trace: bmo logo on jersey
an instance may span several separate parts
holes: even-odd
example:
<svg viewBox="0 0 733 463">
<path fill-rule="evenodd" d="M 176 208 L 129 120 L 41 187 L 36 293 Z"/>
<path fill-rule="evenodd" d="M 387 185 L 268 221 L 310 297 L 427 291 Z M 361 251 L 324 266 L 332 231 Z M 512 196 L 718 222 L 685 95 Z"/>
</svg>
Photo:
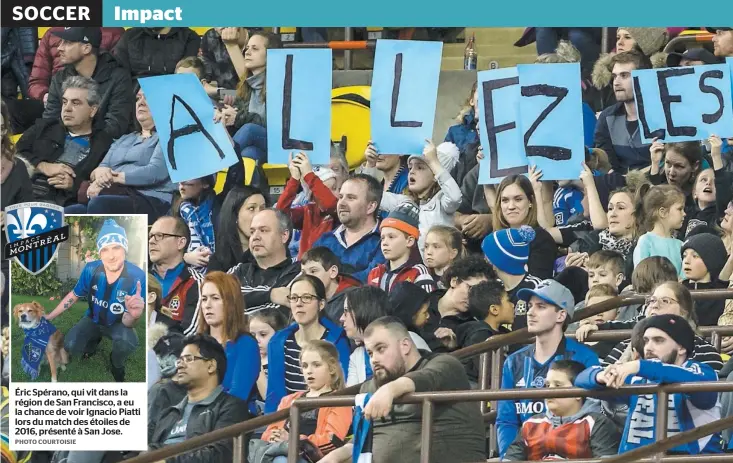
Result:
<svg viewBox="0 0 733 463">
<path fill-rule="evenodd" d="M 77 0 L 73 1 L 65 0 L 58 1 L 42 0 L 4 0 L 1 7 L 2 11 L 2 26 L 27 26 L 36 27 L 41 25 L 46 26 L 91 26 L 102 27 L 102 0 Z"/>
</svg>

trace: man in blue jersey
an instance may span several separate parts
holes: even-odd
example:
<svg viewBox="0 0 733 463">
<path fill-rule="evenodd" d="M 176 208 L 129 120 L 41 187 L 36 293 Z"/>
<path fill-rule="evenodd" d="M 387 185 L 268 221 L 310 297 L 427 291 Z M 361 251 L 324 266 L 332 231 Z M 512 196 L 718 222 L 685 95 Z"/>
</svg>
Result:
<svg viewBox="0 0 733 463">
<path fill-rule="evenodd" d="M 99 233 L 97 243 L 100 259 L 86 264 L 75 287 L 46 318 L 50 321 L 63 313 L 81 298 L 85 297 L 88 302 L 88 308 L 83 318 L 65 335 L 65 348 L 72 355 L 81 355 L 90 346 L 96 345 L 103 336 L 112 340 L 112 350 L 110 355 L 111 371 L 116 382 L 124 382 L 126 358 L 138 347 L 138 337 L 132 327 L 143 312 L 145 304 L 142 296 L 145 292 L 146 273 L 140 268 L 125 260 L 128 247 L 128 243 L 125 230 L 112 219 L 106 219 Z"/>
<path fill-rule="evenodd" d="M 564 336 L 565 331 L 571 320 L 574 312 L 575 302 L 570 290 L 555 280 L 544 280 L 534 289 L 521 289 L 516 296 L 527 303 L 527 327 L 530 334 L 536 335 L 535 342 L 508 356 L 503 365 L 501 389 L 524 388 L 544 388 L 549 366 L 556 360 L 575 360 L 588 367 L 599 364 L 599 359 L 590 348 Z M 535 414 L 544 413 L 545 409 L 544 400 L 499 400 L 496 422 L 500 455 L 502 459 L 507 449 L 516 437 L 523 423 Z"/>
<path fill-rule="evenodd" d="M 695 333 L 687 321 L 678 315 L 659 315 L 642 320 L 634 329 L 632 340 L 639 339 L 635 352 L 643 351 L 642 359 L 608 366 L 605 370 L 598 365 L 587 369 L 576 378 L 576 386 L 591 389 L 607 387 L 619 388 L 624 385 L 717 381 L 717 373 L 708 365 L 693 360 Z M 670 393 L 668 405 L 667 437 L 690 430 L 721 419 L 721 409 L 716 392 Z M 653 394 L 617 398 L 629 404 L 629 411 L 619 449 L 619 454 L 656 442 L 656 424 L 657 396 Z M 672 449 L 669 453 L 695 455 L 722 452 L 720 433 L 715 433 Z"/>
</svg>

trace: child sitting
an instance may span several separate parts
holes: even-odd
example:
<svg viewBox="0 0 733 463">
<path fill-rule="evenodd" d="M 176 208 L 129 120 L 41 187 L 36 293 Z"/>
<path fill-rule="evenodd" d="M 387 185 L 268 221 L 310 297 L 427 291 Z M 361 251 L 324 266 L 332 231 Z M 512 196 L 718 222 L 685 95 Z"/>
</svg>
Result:
<svg viewBox="0 0 733 463">
<path fill-rule="evenodd" d="M 554 398 L 546 400 L 546 412 L 535 415 L 523 423 L 521 430 L 514 441 L 508 448 L 502 461 L 528 461 L 600 458 L 617 454 L 621 436 L 615 424 L 609 419 L 600 413 L 597 402 L 581 398 Z M 576 377 L 586 369 L 583 364 L 572 360 L 559 360 L 552 363 L 547 374 L 546 383 L 549 388 L 564 388 L 573 387 Z"/>
<path fill-rule="evenodd" d="M 645 194 L 643 186 L 640 195 L 643 199 L 643 208 L 637 207 L 637 211 L 643 211 L 647 232 L 640 237 L 634 250 L 633 257 L 634 266 L 638 265 L 644 258 L 652 256 L 663 256 L 669 258 L 674 265 L 680 277 L 683 277 L 681 252 L 682 242 L 674 237 L 677 230 L 682 227 L 685 216 L 684 208 L 685 202 L 685 196 L 679 188 L 669 185 L 657 185 L 650 188 Z"/>
<path fill-rule="evenodd" d="M 463 238 L 461 232 L 453 226 L 441 225 L 434 225 L 428 232 L 425 239 L 424 258 L 424 262 L 433 277 L 438 283 L 439 289 L 446 289 L 440 280 L 446 270 L 456 258 L 462 257 L 464 253 L 463 242 Z"/>
<path fill-rule="evenodd" d="M 502 325 L 511 325 L 514 320 L 514 306 L 502 282 L 497 280 L 491 280 L 478 283 L 469 289 L 469 296 L 468 313 L 477 320 L 463 323 L 456 328 L 456 334 L 459 349 L 483 342 L 495 334 L 505 334 L 510 331 Z M 478 383 L 480 357 L 475 357 L 462 360 L 470 382 Z"/>
<path fill-rule="evenodd" d="M 575 217 L 584 215 L 585 211 L 583 204 L 584 196 L 584 186 L 582 180 L 564 180 L 558 182 L 558 189 L 554 192 L 552 207 L 553 207 L 554 225 L 556 227 L 567 225 L 570 220 Z M 603 175 L 610 170 L 611 166 L 608 160 L 608 156 L 602 149 L 596 148 L 585 150 L 585 161 L 587 166 L 593 174 L 595 176 Z"/>
<path fill-rule="evenodd" d="M 683 270 L 685 278 L 682 283 L 690 290 L 701 289 L 724 289 L 728 287 L 728 282 L 720 281 L 718 277 L 727 259 L 726 249 L 722 239 L 715 235 L 708 233 L 700 233 L 689 237 L 682 246 Z M 700 326 L 716 326 L 719 318 L 723 313 L 726 300 L 696 300 L 695 309 Z"/>
<path fill-rule="evenodd" d="M 215 184 L 215 177 L 211 175 L 197 179 L 184 181 L 179 183 L 180 202 L 174 203 L 172 215 L 181 217 L 189 227 L 191 239 L 188 244 L 188 249 L 183 259 L 196 270 L 205 274 L 210 257 L 215 251 L 215 241 L 214 224 L 217 223 L 220 206 L 213 188 Z"/>
<path fill-rule="evenodd" d="M 331 250 L 325 247 L 319 246 L 308 249 L 302 256 L 301 267 L 303 273 L 314 276 L 322 281 L 326 290 L 326 305 L 324 309 L 325 315 L 334 322 L 338 323 L 343 313 L 344 307 L 345 293 L 348 289 L 361 286 L 361 282 L 349 275 L 343 274 L 340 260 Z"/>
<path fill-rule="evenodd" d="M 278 410 L 288 409 L 294 401 L 301 397 L 316 397 L 343 389 L 344 385 L 344 374 L 340 364 L 338 351 L 333 344 L 322 340 L 312 340 L 303 346 L 300 355 L 300 362 L 302 374 L 307 384 L 307 391 L 298 392 L 285 396 L 278 405 Z M 310 442 L 324 455 L 338 447 L 342 446 L 351 426 L 352 412 L 350 407 L 325 407 L 301 413 L 299 431 L 301 438 Z M 290 424 L 288 419 L 269 425 L 262 436 L 262 441 L 272 443 L 288 443 Z M 261 461 L 257 456 L 268 446 L 256 443 L 254 455 L 250 455 L 249 461 Z M 287 447 L 283 456 L 276 456 L 272 463 L 287 462 Z M 250 445 L 250 452 L 254 449 Z"/>
<path fill-rule="evenodd" d="M 422 287 L 429 293 L 436 289 L 435 283 L 428 269 L 423 265 L 415 248 L 420 233 L 418 229 L 418 208 L 414 204 L 407 202 L 396 207 L 380 225 L 381 241 L 381 250 L 387 262 L 379 265 L 370 271 L 367 280 L 369 285 L 376 286 L 389 293 L 395 282 L 402 281 L 410 281 Z"/>
<path fill-rule="evenodd" d="M 586 295 L 585 306 L 588 307 L 618 296 L 616 288 L 608 284 L 602 283 L 591 288 Z M 606 322 L 611 321 L 616 319 L 618 313 L 618 309 L 612 309 L 580 321 L 580 326 L 591 324 L 600 325 Z M 605 358 L 616 345 L 616 341 L 604 341 L 600 342 L 585 342 L 597 354 L 599 358 Z"/>
</svg>

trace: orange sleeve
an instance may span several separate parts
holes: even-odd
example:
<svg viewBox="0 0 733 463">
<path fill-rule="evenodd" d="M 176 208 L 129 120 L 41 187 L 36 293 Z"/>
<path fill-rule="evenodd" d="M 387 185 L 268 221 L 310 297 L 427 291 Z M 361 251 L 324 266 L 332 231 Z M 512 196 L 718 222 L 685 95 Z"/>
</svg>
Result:
<svg viewBox="0 0 733 463">
<path fill-rule="evenodd" d="M 283 420 L 270 424 L 266 429 L 260 440 L 269 441 L 272 432 L 277 429 L 283 429 L 286 422 L 286 420 Z M 282 399 L 278 406 L 278 411 L 289 408 L 292 403 L 302 393 L 295 393 L 286 396 Z"/>
<path fill-rule="evenodd" d="M 353 413 L 352 408 L 348 407 L 327 407 L 320 410 L 318 420 L 316 433 L 307 437 L 309 441 L 320 448 L 324 455 L 335 449 L 332 443 L 332 437 L 334 436 L 343 441 L 348 434 L 351 426 Z"/>
</svg>

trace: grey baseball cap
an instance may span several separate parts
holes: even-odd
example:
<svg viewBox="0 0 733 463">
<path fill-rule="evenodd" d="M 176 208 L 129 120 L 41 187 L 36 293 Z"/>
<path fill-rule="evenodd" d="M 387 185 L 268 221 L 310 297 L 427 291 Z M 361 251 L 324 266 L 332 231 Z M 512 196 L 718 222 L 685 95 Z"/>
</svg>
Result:
<svg viewBox="0 0 733 463">
<path fill-rule="evenodd" d="M 560 283 L 552 279 L 545 279 L 534 289 L 524 288 L 517 293 L 517 297 L 521 300 L 528 302 L 531 297 L 535 296 L 566 311 L 569 317 L 573 317 L 575 306 L 575 300 L 570 290 Z"/>
</svg>

